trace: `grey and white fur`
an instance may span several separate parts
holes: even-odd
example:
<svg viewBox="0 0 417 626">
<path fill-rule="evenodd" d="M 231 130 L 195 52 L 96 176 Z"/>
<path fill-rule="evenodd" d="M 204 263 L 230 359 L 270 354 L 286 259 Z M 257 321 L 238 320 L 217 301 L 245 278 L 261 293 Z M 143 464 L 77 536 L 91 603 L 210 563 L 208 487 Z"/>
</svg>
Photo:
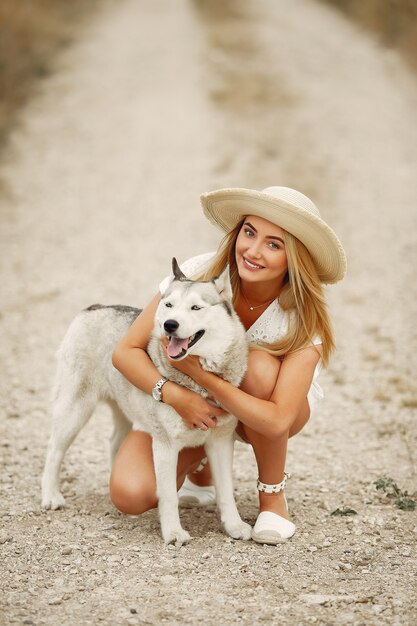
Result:
<svg viewBox="0 0 417 626">
<path fill-rule="evenodd" d="M 176 470 L 179 451 L 185 447 L 204 446 L 212 470 L 220 516 L 226 532 L 234 538 L 250 539 L 250 526 L 241 520 L 234 500 L 232 478 L 233 434 L 237 421 L 230 413 L 218 418 L 217 427 L 206 430 L 189 429 L 175 410 L 132 385 L 112 366 L 112 353 L 115 346 L 141 311 L 131 307 L 93 305 L 76 316 L 65 335 L 57 355 L 57 370 L 53 404 L 53 423 L 42 481 L 42 507 L 55 510 L 65 503 L 59 487 L 59 473 L 64 454 L 92 414 L 98 402 L 105 401 L 113 408 L 114 428 L 111 440 L 111 461 L 132 426 L 152 435 L 153 452 L 162 535 L 165 542 L 180 545 L 192 538 L 180 523 L 176 485 Z M 190 354 L 198 355 L 203 368 L 219 375 L 236 386 L 240 384 L 246 372 L 248 348 L 245 330 L 231 304 L 232 292 L 227 268 L 218 278 L 208 281 L 194 281 L 186 278 L 173 258 L 173 277 L 157 308 L 154 327 L 147 349 L 148 353 L 161 375 L 206 397 L 208 393 L 190 378 L 172 366 L 161 343 L 161 337 L 170 336 L 169 350 L 171 358 L 180 359 Z"/>
</svg>

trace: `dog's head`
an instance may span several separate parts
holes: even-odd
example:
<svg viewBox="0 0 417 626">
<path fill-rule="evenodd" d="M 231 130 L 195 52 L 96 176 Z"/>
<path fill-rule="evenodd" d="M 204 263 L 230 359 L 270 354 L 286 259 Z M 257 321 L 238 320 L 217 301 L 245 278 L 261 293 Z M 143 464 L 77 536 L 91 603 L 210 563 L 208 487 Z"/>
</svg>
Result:
<svg viewBox="0 0 417 626">
<path fill-rule="evenodd" d="M 162 297 L 156 313 L 156 320 L 161 336 L 166 336 L 170 339 L 167 351 L 170 358 L 178 360 L 184 358 L 189 354 L 204 356 L 215 346 L 218 351 L 222 350 L 226 342 L 232 339 L 233 328 L 232 319 L 235 325 L 235 316 L 232 305 L 232 291 L 230 283 L 228 267 L 223 271 L 221 275 L 209 281 L 194 281 L 186 277 L 180 269 L 175 257 L 172 262 L 173 276 L 169 285 Z"/>
</svg>

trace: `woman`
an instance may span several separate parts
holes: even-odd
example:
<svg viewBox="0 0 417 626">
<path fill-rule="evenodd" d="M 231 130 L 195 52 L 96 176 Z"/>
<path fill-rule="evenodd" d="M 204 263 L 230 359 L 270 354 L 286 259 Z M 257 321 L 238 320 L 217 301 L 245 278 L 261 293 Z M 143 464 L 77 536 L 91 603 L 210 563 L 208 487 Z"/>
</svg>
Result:
<svg viewBox="0 0 417 626">
<path fill-rule="evenodd" d="M 252 445 L 258 466 L 259 514 L 251 536 L 257 542 L 275 544 L 294 535 L 295 526 L 290 520 L 284 490 L 286 480 L 285 463 L 288 439 L 301 431 L 323 396 L 317 378 L 321 364 L 326 365 L 335 345 L 321 283 L 335 283 L 343 277 L 346 269 L 346 258 L 338 237 L 321 218 L 318 210 L 311 200 L 299 192 L 285 187 L 268 187 L 261 192 L 247 189 L 222 189 L 201 196 L 205 216 L 227 233 L 217 253 L 193 258 L 183 266 L 183 271 L 207 280 L 217 275 L 228 265 L 234 294 L 234 307 L 246 329 L 251 345 L 247 374 L 239 388 L 202 369 L 196 356 L 171 363 L 203 386 L 216 401 L 239 419 L 235 437 Z M 144 310 L 115 349 L 112 362 L 130 382 L 147 393 L 157 388 L 162 400 L 174 407 L 189 428 L 216 428 L 216 419 L 224 413 L 196 394 L 170 381 L 165 382 L 145 352 L 160 297 L 159 293 Z M 123 442 L 114 463 L 110 484 L 110 493 L 115 506 L 125 513 L 138 514 L 157 506 L 156 488 L 150 435 L 132 430 Z M 178 465 L 178 488 L 186 481 L 180 492 L 180 499 L 194 498 L 202 504 L 214 501 L 214 489 L 211 485 L 210 469 L 205 463 L 203 447 L 180 451 Z M 167 283 L 161 283 L 162 293 Z"/>
</svg>

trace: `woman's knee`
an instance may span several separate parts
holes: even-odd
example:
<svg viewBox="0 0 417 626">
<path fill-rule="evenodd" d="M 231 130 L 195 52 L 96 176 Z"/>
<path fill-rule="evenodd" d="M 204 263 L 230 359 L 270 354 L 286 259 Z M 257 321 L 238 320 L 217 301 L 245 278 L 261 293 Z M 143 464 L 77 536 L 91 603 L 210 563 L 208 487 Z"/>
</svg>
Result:
<svg viewBox="0 0 417 626">
<path fill-rule="evenodd" d="M 121 482 L 115 479 L 111 479 L 110 484 L 110 497 L 115 507 L 121 512 L 125 514 L 138 515 L 157 507 L 158 503 L 155 489 L 152 489 L 150 485 L 145 485 L 142 483 L 137 483 L 126 481 Z"/>
<path fill-rule="evenodd" d="M 280 362 L 278 358 L 264 351 L 258 350 L 252 350 L 249 352 L 248 367 L 247 372 L 241 387 L 242 390 L 257 398 L 269 400 L 275 388 L 280 368 Z"/>
<path fill-rule="evenodd" d="M 157 506 L 156 487 L 153 467 L 152 448 L 152 440 L 148 434 L 140 431 L 130 431 L 122 443 L 113 464 L 110 480 L 110 497 L 117 509 L 126 514 L 138 515 Z"/>
</svg>

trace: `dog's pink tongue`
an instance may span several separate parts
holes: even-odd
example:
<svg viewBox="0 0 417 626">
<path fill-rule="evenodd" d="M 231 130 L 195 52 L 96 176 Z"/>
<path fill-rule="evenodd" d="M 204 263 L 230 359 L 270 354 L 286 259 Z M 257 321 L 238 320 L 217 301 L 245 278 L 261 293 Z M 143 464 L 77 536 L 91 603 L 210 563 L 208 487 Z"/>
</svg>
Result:
<svg viewBox="0 0 417 626">
<path fill-rule="evenodd" d="M 186 351 L 188 346 L 188 338 L 182 339 L 175 337 L 171 337 L 167 350 L 168 355 L 172 358 L 174 358 L 180 354 L 182 350 Z"/>
</svg>

